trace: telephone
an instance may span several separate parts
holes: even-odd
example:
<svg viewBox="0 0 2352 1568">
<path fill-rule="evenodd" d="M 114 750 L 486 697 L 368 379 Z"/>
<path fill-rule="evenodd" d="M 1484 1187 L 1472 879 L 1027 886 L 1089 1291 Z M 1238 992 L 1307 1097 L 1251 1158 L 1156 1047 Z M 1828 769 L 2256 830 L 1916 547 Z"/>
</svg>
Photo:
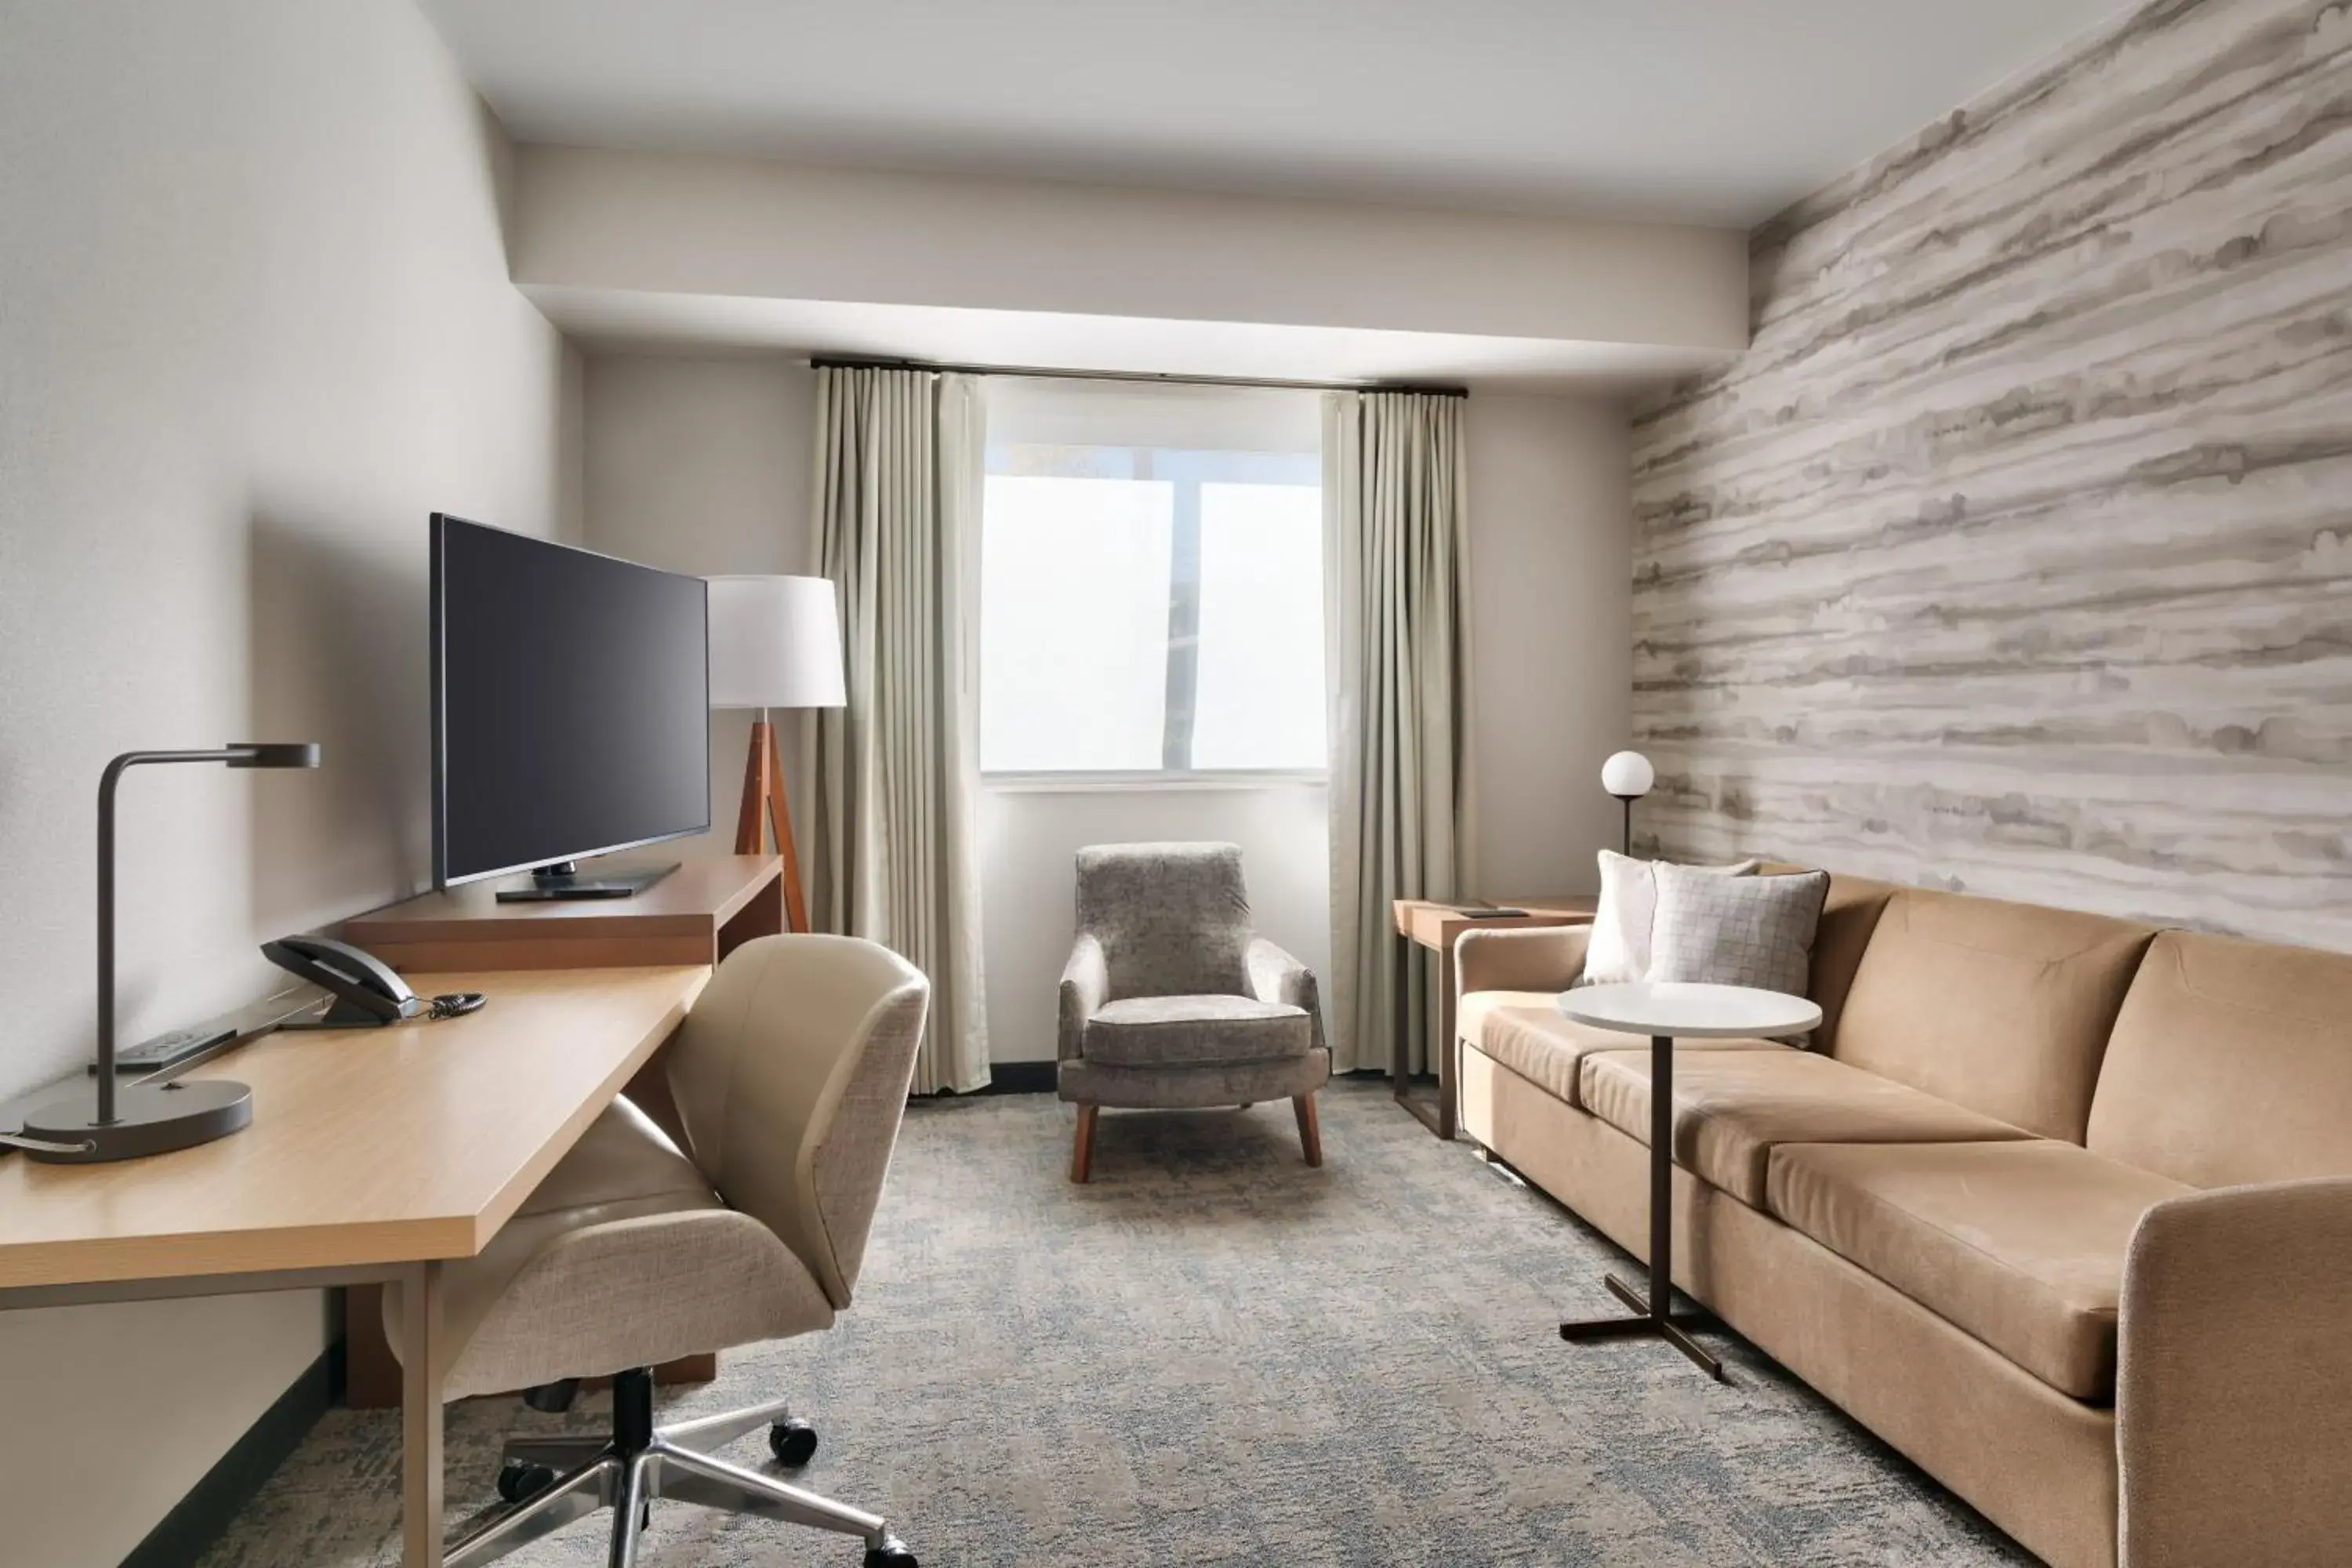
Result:
<svg viewBox="0 0 2352 1568">
<path fill-rule="evenodd" d="M 331 1028 L 383 1026 L 429 1012 L 436 1018 L 450 1017 L 478 1009 L 484 1001 L 480 993 L 453 994 L 426 1000 L 417 996 L 385 963 L 357 947 L 328 938 L 292 935 L 262 944 L 261 951 L 270 961 L 299 978 L 326 989 L 337 999 L 325 1014 L 313 1020 L 286 1023 L 285 1028 Z"/>
</svg>

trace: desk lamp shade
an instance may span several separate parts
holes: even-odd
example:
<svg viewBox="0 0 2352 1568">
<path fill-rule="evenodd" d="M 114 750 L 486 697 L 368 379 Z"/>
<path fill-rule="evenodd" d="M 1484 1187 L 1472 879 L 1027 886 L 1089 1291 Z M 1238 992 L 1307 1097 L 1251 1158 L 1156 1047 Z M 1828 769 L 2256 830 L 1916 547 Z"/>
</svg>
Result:
<svg viewBox="0 0 2352 1568">
<path fill-rule="evenodd" d="M 845 685 L 835 586 L 828 578 L 778 575 L 737 575 L 709 578 L 710 706 L 715 709 L 758 709 L 761 715 L 751 727 L 735 849 L 739 855 L 762 854 L 771 820 L 782 863 L 788 928 L 796 932 L 809 930 L 784 787 L 780 748 L 768 712 L 772 709 L 845 707 Z"/>
<path fill-rule="evenodd" d="M 232 768 L 318 768 L 320 749 L 312 742 L 233 742 L 217 750 L 133 752 L 115 757 L 102 773 L 98 797 L 97 891 L 97 1054 L 95 1076 L 26 1110 L 21 1134 L 4 1141 L 40 1160 L 65 1163 L 97 1163 L 170 1152 L 222 1138 L 249 1124 L 253 1109 L 247 1086 L 219 1079 L 179 1079 L 162 1085 L 116 1083 L 115 914 L 116 792 L 123 774 L 134 765 L 217 762 Z"/>
<path fill-rule="evenodd" d="M 1631 857 L 1631 813 L 1633 801 L 1649 794 L 1655 782 L 1654 767 L 1645 756 L 1636 752 L 1622 751 L 1610 756 L 1602 764 L 1601 778 L 1605 791 L 1623 803 L 1623 822 L 1622 853 Z"/>
</svg>

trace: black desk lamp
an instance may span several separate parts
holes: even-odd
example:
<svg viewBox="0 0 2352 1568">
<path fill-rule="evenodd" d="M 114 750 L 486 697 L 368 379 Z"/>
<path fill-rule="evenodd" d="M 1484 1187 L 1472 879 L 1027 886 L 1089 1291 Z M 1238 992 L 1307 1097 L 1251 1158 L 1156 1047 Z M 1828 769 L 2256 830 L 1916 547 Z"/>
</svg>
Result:
<svg viewBox="0 0 2352 1568">
<path fill-rule="evenodd" d="M 115 794 L 125 770 L 144 763 L 219 762 L 234 768 L 317 768 L 320 751 L 316 743 L 242 743 L 212 751 L 134 752 L 113 758 L 102 773 L 98 805 L 98 1037 L 96 1078 L 32 1109 L 25 1115 L 22 1139 L 14 1143 L 36 1159 L 59 1163 L 95 1163 L 137 1157 L 193 1146 L 237 1131 L 251 1122 L 251 1092 L 245 1084 L 216 1079 L 117 1086 L 115 1058 Z"/>
</svg>

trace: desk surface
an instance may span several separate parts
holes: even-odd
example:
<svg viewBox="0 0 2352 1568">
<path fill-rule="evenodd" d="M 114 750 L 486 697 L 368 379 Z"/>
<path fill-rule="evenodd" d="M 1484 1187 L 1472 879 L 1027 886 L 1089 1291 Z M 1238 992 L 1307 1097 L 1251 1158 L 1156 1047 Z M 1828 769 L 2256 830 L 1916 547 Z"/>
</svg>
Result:
<svg viewBox="0 0 2352 1568">
<path fill-rule="evenodd" d="M 187 1075 L 237 1079 L 254 1089 L 252 1126 L 222 1141 L 162 1156 L 102 1165 L 44 1165 L 17 1155 L 0 1160 L 0 1288 L 385 1264 L 472 1256 L 480 1249 L 610 1100 L 675 1029 L 710 973 L 701 966 L 415 976 L 419 994 L 480 989 L 490 998 L 481 1012 L 451 1020 L 415 1020 L 385 1029 L 270 1034 Z"/>
</svg>

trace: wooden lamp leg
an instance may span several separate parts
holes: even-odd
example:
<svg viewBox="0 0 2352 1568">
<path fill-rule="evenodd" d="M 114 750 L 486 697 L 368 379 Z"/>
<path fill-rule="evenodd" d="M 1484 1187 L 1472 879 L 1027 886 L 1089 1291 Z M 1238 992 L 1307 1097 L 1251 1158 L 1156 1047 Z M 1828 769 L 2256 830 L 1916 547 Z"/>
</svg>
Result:
<svg viewBox="0 0 2352 1568">
<path fill-rule="evenodd" d="M 735 847 L 737 855 L 762 854 L 771 821 L 782 859 L 788 931 L 803 933 L 810 930 L 785 790 L 780 747 L 773 724 L 764 715 L 751 725 Z"/>
</svg>

